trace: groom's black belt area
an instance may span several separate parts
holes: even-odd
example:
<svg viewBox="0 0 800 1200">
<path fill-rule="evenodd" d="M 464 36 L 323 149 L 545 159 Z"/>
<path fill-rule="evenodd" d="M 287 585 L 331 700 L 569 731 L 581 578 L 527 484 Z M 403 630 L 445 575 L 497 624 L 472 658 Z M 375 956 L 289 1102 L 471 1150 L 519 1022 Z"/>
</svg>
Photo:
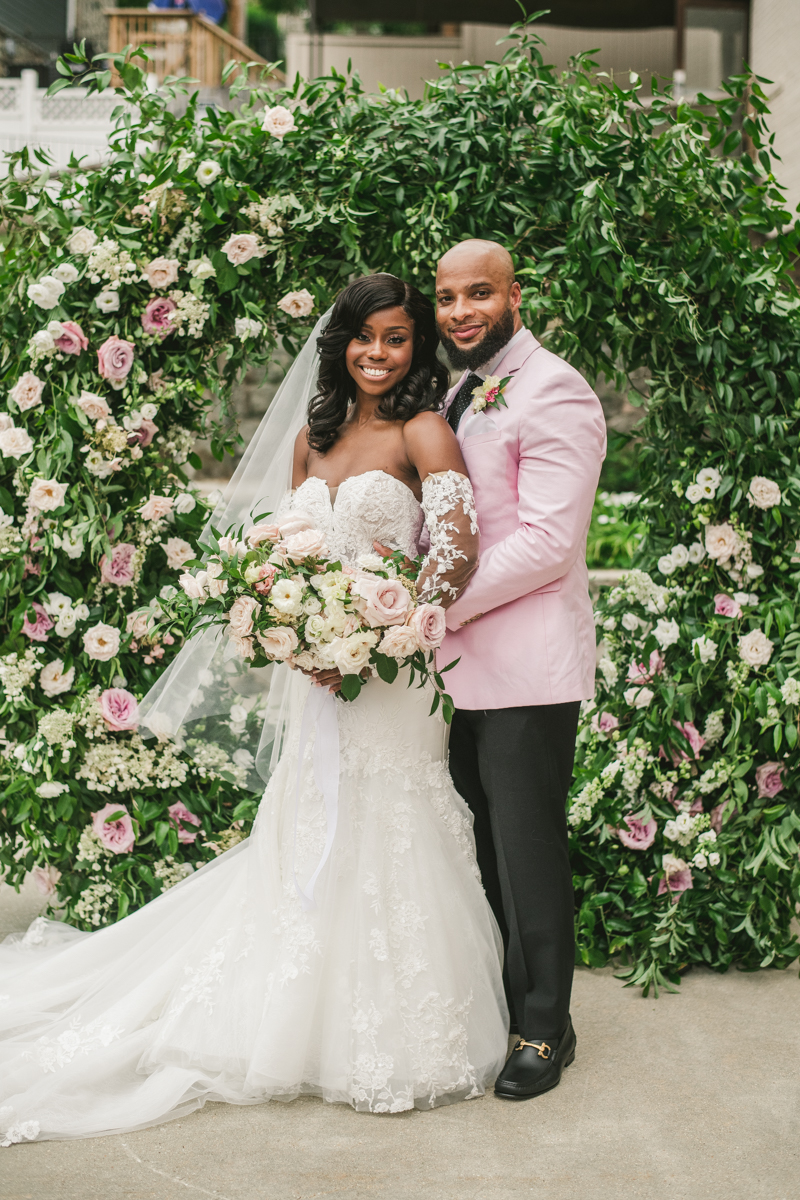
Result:
<svg viewBox="0 0 800 1200">
<path fill-rule="evenodd" d="M 488 710 L 455 710 L 450 737 L 450 769 L 456 787 L 473 812 L 478 861 L 486 893 L 499 924 L 506 948 L 504 978 L 511 1016 L 522 1037 L 543 1046 L 560 1037 L 569 1021 L 569 1005 L 574 965 L 574 927 L 572 878 L 569 860 L 566 800 L 571 778 L 580 702 Z"/>
<path fill-rule="evenodd" d="M 473 391 L 483 383 L 481 377 L 474 373 L 470 373 L 453 400 L 448 411 L 447 420 L 453 430 L 457 432 L 461 418 L 466 410 L 470 405 Z"/>
</svg>

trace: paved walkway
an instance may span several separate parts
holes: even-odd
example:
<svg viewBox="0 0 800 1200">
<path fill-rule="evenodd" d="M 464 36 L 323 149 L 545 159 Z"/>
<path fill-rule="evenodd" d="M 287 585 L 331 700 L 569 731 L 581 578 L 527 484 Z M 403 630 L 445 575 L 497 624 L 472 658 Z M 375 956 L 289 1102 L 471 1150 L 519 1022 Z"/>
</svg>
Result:
<svg viewBox="0 0 800 1200">
<path fill-rule="evenodd" d="M 311 1099 L 247 1107 L 212 1104 L 184 1119 L 139 1133 L 68 1143 L 39 1143 L 0 1150 L 0 1198 L 6 1200 L 354 1200 L 707 1200 L 796 1200 L 800 1192 L 800 985 L 796 972 L 718 975 L 696 969 L 685 978 L 679 994 L 647 999 L 621 986 L 610 971 L 578 970 L 575 979 L 573 1016 L 578 1036 L 578 1055 L 559 1088 L 538 1100 L 514 1104 L 489 1097 L 428 1112 L 375 1117 Z M 26 926 L 39 901 L 31 892 L 20 898 L 0 887 L 0 934 Z"/>
</svg>

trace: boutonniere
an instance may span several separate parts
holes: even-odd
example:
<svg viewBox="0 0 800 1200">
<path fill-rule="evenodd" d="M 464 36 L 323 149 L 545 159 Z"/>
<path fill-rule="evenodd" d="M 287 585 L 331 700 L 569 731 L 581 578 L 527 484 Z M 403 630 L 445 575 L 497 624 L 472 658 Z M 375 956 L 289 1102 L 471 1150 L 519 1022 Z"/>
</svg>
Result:
<svg viewBox="0 0 800 1200">
<path fill-rule="evenodd" d="M 508 406 L 504 394 L 505 388 L 510 381 L 511 377 L 502 378 L 491 376 L 487 376 L 482 385 L 473 390 L 471 398 L 472 411 L 476 413 L 490 407 Z"/>
</svg>

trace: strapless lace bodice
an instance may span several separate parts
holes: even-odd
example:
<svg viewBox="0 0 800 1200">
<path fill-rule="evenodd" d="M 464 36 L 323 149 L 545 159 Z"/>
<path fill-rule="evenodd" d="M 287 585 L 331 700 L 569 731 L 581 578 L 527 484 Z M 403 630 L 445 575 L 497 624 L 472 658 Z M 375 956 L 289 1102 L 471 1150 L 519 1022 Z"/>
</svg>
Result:
<svg viewBox="0 0 800 1200">
<path fill-rule="evenodd" d="M 314 527 L 325 533 L 329 551 L 344 562 L 356 564 L 360 555 L 374 553 L 373 541 L 396 547 L 411 556 L 416 555 L 423 518 L 422 508 L 409 488 L 398 479 L 381 470 L 372 470 L 346 479 L 340 485 L 332 502 L 328 483 L 318 477 L 309 477 L 294 491 L 283 509 L 304 513 L 313 523 Z"/>
</svg>

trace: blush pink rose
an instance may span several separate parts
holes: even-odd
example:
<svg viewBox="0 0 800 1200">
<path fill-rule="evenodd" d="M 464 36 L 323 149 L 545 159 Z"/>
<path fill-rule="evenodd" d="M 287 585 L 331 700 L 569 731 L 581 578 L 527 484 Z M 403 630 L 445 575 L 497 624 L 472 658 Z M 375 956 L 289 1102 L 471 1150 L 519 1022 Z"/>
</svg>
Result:
<svg viewBox="0 0 800 1200">
<path fill-rule="evenodd" d="M 260 604 L 254 597 L 244 596 L 238 596 L 234 602 L 228 614 L 229 625 L 231 636 L 238 638 L 249 637 L 253 631 L 253 616 L 261 608 Z"/>
<path fill-rule="evenodd" d="M 758 792 L 758 798 L 772 798 L 784 790 L 784 784 L 782 780 L 782 775 L 785 768 L 783 764 L 776 762 L 768 762 L 763 764 L 756 769 L 755 775 Z"/>
<path fill-rule="evenodd" d="M 140 510 L 141 517 L 145 520 L 159 520 L 169 515 L 172 511 L 174 504 L 174 498 L 151 494 L 148 500 Z"/>
<path fill-rule="evenodd" d="M 688 864 L 681 860 L 668 855 L 664 858 L 668 860 L 664 864 L 665 873 L 659 882 L 658 895 L 662 895 L 668 892 L 679 893 L 693 888 L 693 876 Z"/>
<path fill-rule="evenodd" d="M 649 669 L 642 663 L 632 662 L 629 667 L 627 678 L 628 682 L 643 684 L 650 683 L 656 675 L 660 675 L 664 671 L 665 661 L 658 651 L 654 650 L 650 655 L 649 664 Z"/>
<path fill-rule="evenodd" d="M 721 615 L 731 618 L 737 618 L 741 616 L 742 611 L 740 605 L 731 597 L 723 593 L 715 594 L 714 601 L 715 606 L 714 609 L 715 615 Z"/>
<path fill-rule="evenodd" d="M 101 557 L 100 564 L 100 573 L 102 582 L 115 585 L 120 587 L 129 585 L 133 582 L 134 576 L 133 559 L 136 549 L 135 545 L 127 543 L 121 543 L 113 547 L 110 562 L 106 554 Z"/>
<path fill-rule="evenodd" d="M 250 528 L 244 535 L 245 540 L 251 548 L 255 548 L 266 542 L 275 543 L 281 538 L 281 529 L 275 524 L 261 523 Z M 303 528 L 309 528 L 308 522 Z"/>
<path fill-rule="evenodd" d="M 48 640 L 48 632 L 53 626 L 53 622 L 39 602 L 32 602 L 26 611 L 22 631 L 29 639 L 39 642 L 44 642 Z M 28 612 L 32 608 L 36 614 L 36 623 L 30 623 Z"/>
<path fill-rule="evenodd" d="M 139 715 L 138 704 L 135 697 L 128 691 L 122 688 L 109 688 L 102 692 L 99 699 L 99 703 L 102 715 L 108 729 L 117 732 L 137 729 L 139 721 Z"/>
<path fill-rule="evenodd" d="M 650 847 L 654 842 L 657 829 L 657 822 L 652 819 L 645 823 L 635 817 L 627 816 L 624 819 L 627 829 L 620 827 L 616 831 L 621 843 L 629 849 L 638 850 L 644 850 Z"/>
<path fill-rule="evenodd" d="M 176 303 L 168 298 L 157 297 L 151 300 L 146 306 L 141 315 L 141 323 L 145 333 L 158 335 L 162 341 L 173 331 L 172 315 L 177 309 Z"/>
<path fill-rule="evenodd" d="M 98 350 L 98 371 L 101 377 L 120 384 L 126 379 L 132 367 L 134 359 L 134 344 L 111 334 Z"/>
<path fill-rule="evenodd" d="M 169 259 L 161 255 L 149 262 L 144 268 L 144 273 L 151 288 L 156 289 L 162 289 L 177 281 L 179 264 L 178 260 Z"/>
<path fill-rule="evenodd" d="M 410 594 L 399 580 L 369 576 L 357 579 L 352 586 L 353 595 L 358 598 L 355 606 L 370 626 L 379 626 L 405 623 L 411 604 Z"/>
<path fill-rule="evenodd" d="M 114 854 L 128 853 L 133 848 L 135 841 L 135 836 L 131 818 L 124 806 L 117 803 L 109 803 L 97 812 L 92 813 L 92 825 L 94 833 L 98 836 L 103 846 Z M 118 813 L 123 813 L 118 819 L 110 821 L 106 818 Z"/>
<path fill-rule="evenodd" d="M 614 715 L 606 712 L 596 713 L 592 716 L 591 726 L 592 730 L 596 732 L 608 733 L 616 730 L 619 726 L 619 721 Z"/>
<path fill-rule="evenodd" d="M 255 634 L 267 657 L 278 660 L 287 660 L 300 643 L 296 633 L 292 628 L 281 627 L 269 629 Z"/>
<path fill-rule="evenodd" d="M 254 257 L 263 257 L 266 251 L 257 235 L 244 233 L 231 236 L 221 248 L 232 265 L 241 265 L 249 261 Z"/>
<path fill-rule="evenodd" d="M 406 623 L 413 631 L 422 650 L 433 650 L 438 648 L 444 639 L 446 631 L 446 613 L 439 605 L 423 604 L 417 607 L 407 619 Z"/>
<path fill-rule="evenodd" d="M 254 584 L 254 590 L 260 594 L 265 595 L 269 594 L 273 584 L 276 572 L 276 568 L 268 564 L 264 564 L 259 570 L 264 572 Z"/>
<path fill-rule="evenodd" d="M 281 520 L 279 529 L 280 535 L 284 538 L 288 538 L 293 535 L 312 528 L 312 523 L 308 517 L 301 513 L 293 513 Z"/>
<path fill-rule="evenodd" d="M 306 558 L 319 558 L 327 556 L 327 549 L 324 534 L 315 529 L 311 528 L 288 535 L 284 535 L 285 540 L 276 547 L 286 560 L 296 563 L 300 563 Z"/>
<path fill-rule="evenodd" d="M 84 350 L 88 349 L 88 340 L 84 334 L 80 325 L 72 321 L 62 322 L 62 333 L 55 341 L 55 347 L 63 353 L 78 355 Z"/>
<path fill-rule="evenodd" d="M 21 376 L 10 392 L 10 398 L 15 401 L 20 410 L 24 411 L 40 404 L 45 381 L 40 379 L 32 372 L 28 371 Z"/>
<path fill-rule="evenodd" d="M 678 722 L 673 722 L 674 727 L 680 731 L 689 743 L 693 753 L 692 757 L 698 758 L 700 751 L 705 744 L 705 740 L 691 721 L 681 724 Z M 677 763 L 683 760 L 687 760 L 689 756 L 685 751 L 681 750 L 673 755 L 673 762 Z"/>
<path fill-rule="evenodd" d="M 35 866 L 31 872 L 32 879 L 37 889 L 42 895 L 47 897 L 51 896 L 55 893 L 57 885 L 61 877 L 61 873 L 52 863 L 44 866 Z"/>
<path fill-rule="evenodd" d="M 201 826 L 201 818 L 189 811 L 182 802 L 177 802 L 167 807 L 171 823 L 177 827 L 178 833 L 178 841 L 183 844 L 191 844 L 195 842 L 198 833 L 191 831 L 184 826 L 188 825 L 197 827 Z"/>
<path fill-rule="evenodd" d="M 137 430 L 129 433 L 127 440 L 129 446 L 139 445 L 141 447 L 146 447 L 151 444 L 155 435 L 159 428 L 153 421 L 143 418 Z"/>
</svg>

